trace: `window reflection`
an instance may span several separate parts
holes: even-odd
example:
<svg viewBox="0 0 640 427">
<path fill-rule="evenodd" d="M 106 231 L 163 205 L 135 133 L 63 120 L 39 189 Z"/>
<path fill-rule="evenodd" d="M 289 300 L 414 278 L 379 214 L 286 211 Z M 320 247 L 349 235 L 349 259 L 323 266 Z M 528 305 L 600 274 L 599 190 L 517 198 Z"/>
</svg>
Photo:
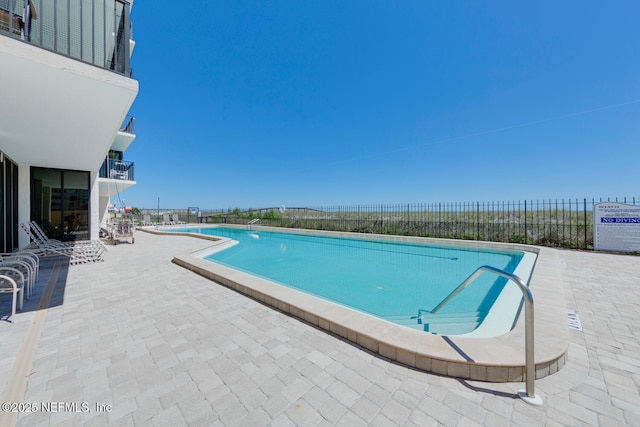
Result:
<svg viewBox="0 0 640 427">
<path fill-rule="evenodd" d="M 32 195 L 31 218 L 40 224 L 49 237 L 64 240 L 80 240 L 89 238 L 89 172 L 63 170 L 33 167 L 32 172 Z"/>
</svg>

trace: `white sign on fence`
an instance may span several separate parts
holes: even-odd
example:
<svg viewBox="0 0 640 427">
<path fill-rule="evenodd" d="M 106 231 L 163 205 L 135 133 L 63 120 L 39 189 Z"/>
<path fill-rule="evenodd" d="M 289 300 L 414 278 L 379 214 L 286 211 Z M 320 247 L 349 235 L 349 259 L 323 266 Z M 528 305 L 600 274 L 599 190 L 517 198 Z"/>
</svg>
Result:
<svg viewBox="0 0 640 427">
<path fill-rule="evenodd" d="M 640 251 L 640 206 L 631 205 L 613 202 L 603 202 L 594 205 L 594 248 L 597 250 L 607 250 L 627 252 L 631 252 Z"/>
</svg>

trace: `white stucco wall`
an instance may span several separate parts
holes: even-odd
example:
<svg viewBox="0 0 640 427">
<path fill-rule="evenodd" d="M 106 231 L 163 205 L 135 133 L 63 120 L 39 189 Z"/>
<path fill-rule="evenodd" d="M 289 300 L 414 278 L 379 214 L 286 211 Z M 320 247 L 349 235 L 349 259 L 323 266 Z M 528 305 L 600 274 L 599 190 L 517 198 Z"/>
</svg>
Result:
<svg viewBox="0 0 640 427">
<path fill-rule="evenodd" d="M 90 221 L 89 240 L 99 239 L 100 219 L 100 197 L 98 177 L 98 173 L 94 171 L 90 173 L 90 211 L 89 213 Z"/>
</svg>

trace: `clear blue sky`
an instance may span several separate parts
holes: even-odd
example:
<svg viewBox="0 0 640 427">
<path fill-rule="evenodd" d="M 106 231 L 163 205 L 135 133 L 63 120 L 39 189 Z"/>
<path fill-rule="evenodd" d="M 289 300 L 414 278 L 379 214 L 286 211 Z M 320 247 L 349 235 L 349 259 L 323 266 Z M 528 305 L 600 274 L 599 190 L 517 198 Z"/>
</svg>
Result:
<svg viewBox="0 0 640 427">
<path fill-rule="evenodd" d="M 131 64 L 141 89 L 130 113 L 136 117 L 136 139 L 124 156 L 135 163 L 136 185 L 120 195 L 129 206 L 156 208 L 158 197 L 162 208 L 254 208 L 270 206 L 320 206 L 348 204 L 484 201 L 640 196 L 640 1 L 513 1 L 351 0 L 285 1 L 203 0 L 184 3 L 136 0 L 131 14 L 136 45 Z"/>
</svg>

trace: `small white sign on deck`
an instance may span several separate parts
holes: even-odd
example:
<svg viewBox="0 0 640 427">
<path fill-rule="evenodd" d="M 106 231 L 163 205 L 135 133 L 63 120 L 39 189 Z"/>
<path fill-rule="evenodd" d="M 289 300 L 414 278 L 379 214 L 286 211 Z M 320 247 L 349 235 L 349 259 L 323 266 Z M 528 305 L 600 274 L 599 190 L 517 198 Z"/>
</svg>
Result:
<svg viewBox="0 0 640 427">
<path fill-rule="evenodd" d="M 573 330 L 582 331 L 582 326 L 580 318 L 577 312 L 573 311 L 568 311 L 568 320 L 569 328 Z"/>
<path fill-rule="evenodd" d="M 631 252 L 640 251 L 640 206 L 637 206 L 614 202 L 603 202 L 594 205 L 594 248 L 597 250 L 608 250 L 626 252 Z"/>
</svg>

